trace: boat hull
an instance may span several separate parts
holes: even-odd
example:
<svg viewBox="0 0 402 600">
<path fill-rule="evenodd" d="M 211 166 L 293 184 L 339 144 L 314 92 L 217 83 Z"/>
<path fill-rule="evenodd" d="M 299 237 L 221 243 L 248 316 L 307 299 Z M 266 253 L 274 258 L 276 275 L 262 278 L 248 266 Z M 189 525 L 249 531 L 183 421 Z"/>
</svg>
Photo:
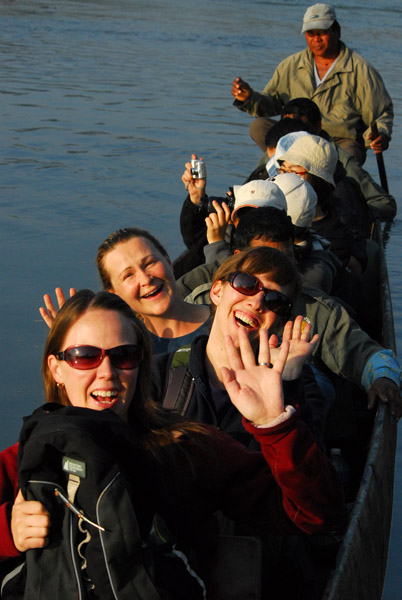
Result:
<svg viewBox="0 0 402 600">
<path fill-rule="evenodd" d="M 378 407 L 364 470 L 359 489 L 352 511 L 348 527 L 337 555 L 336 567 L 328 582 L 323 596 L 323 600 L 344 600 L 348 598 L 355 600 L 381 600 L 386 570 L 392 513 L 395 457 L 397 437 L 397 426 L 386 405 L 382 404 Z M 381 233 L 378 229 L 375 239 L 379 245 L 380 309 L 382 328 L 380 335 L 382 346 L 395 350 L 395 341 L 392 306 L 386 263 Z"/>
</svg>

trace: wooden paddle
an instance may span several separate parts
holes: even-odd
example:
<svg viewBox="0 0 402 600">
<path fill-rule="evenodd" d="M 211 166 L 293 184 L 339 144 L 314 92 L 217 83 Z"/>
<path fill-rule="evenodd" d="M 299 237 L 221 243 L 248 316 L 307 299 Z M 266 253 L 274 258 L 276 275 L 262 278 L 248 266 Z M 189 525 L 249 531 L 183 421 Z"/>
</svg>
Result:
<svg viewBox="0 0 402 600">
<path fill-rule="evenodd" d="M 380 152 L 375 154 L 382 188 L 386 191 L 387 195 L 389 192 L 388 184 L 383 155 L 384 153 Z M 371 138 L 372 140 L 376 139 L 379 135 L 378 129 L 375 120 L 371 124 Z"/>
</svg>

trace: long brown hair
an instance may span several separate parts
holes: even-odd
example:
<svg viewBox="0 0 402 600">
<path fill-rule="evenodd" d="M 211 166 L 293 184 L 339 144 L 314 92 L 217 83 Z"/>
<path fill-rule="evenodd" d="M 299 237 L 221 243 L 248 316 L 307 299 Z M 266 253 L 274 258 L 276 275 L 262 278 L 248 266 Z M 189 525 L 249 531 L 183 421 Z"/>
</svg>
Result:
<svg viewBox="0 0 402 600">
<path fill-rule="evenodd" d="M 44 351 L 42 363 L 42 372 L 45 386 L 46 402 L 53 402 L 65 405 L 71 405 L 64 388 L 58 388 L 48 365 L 48 357 L 64 350 L 63 343 L 68 332 L 74 323 L 87 311 L 97 309 L 114 311 L 119 313 L 130 322 L 136 334 L 138 342 L 142 349 L 142 358 L 139 368 L 135 393 L 131 401 L 128 413 L 128 421 L 145 446 L 152 450 L 160 446 L 170 444 L 176 440 L 178 431 L 183 432 L 190 431 L 205 432 L 202 426 L 188 422 L 175 413 L 165 410 L 151 398 L 151 359 L 152 355 L 151 344 L 148 332 L 143 324 L 135 315 L 131 308 L 117 295 L 106 291 L 102 291 L 96 294 L 90 290 L 85 289 L 78 292 L 64 304 L 58 313 L 50 329 Z"/>
</svg>

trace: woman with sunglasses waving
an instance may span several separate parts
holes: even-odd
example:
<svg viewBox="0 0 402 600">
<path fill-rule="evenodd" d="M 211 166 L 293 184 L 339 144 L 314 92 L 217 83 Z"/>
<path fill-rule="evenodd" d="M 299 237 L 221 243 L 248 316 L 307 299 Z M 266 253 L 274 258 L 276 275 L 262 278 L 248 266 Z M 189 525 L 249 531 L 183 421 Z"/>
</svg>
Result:
<svg viewBox="0 0 402 600">
<path fill-rule="evenodd" d="M 191 342 L 195 336 L 209 332 L 210 320 L 209 307 L 192 305 L 183 301 L 177 292 L 172 264 L 166 251 L 156 238 L 147 231 L 133 227 L 118 230 L 107 237 L 98 249 L 97 262 L 99 274 L 105 289 L 118 295 L 127 302 L 134 312 L 142 319 L 152 338 L 154 353 L 171 351 Z M 49 327 L 57 312 L 48 294 L 44 296 L 46 309 L 41 307 L 40 312 Z M 59 308 L 64 302 L 64 295 L 58 287 L 56 291 Z"/>
<path fill-rule="evenodd" d="M 154 403 L 150 395 L 151 352 L 147 331 L 123 300 L 113 294 L 82 290 L 67 301 L 57 315 L 50 330 L 43 357 L 43 372 L 47 402 L 91 409 L 95 412 L 109 408 L 127 422 L 132 439 L 150 463 L 149 468 L 140 470 L 143 480 L 136 480 L 136 515 L 140 531 L 150 531 L 152 513 L 158 512 L 175 535 L 178 549 L 190 544 L 197 549 L 199 543 L 213 540 L 213 514 L 218 510 L 245 524 L 268 524 L 273 530 L 283 532 L 309 532 L 324 531 L 337 525 L 343 516 L 343 495 L 335 472 L 298 416 L 296 409 L 283 403 L 282 374 L 290 345 L 284 341 L 273 362 L 266 329 L 278 313 L 285 312 L 288 304 L 285 294 L 293 295 L 294 283 L 274 284 L 261 274 L 253 289 L 250 280 L 234 275 L 229 284 L 218 278 L 214 284 L 213 295 L 219 312 L 223 309 L 223 318 L 219 317 L 223 338 L 213 333 L 214 343 L 224 343 L 226 360 L 222 361 L 219 379 L 226 388 L 229 399 L 243 417 L 243 426 L 260 444 L 262 452 L 252 452 L 214 428 L 190 422 Z M 0 555 L 3 560 L 17 556 L 32 548 L 45 548 L 53 517 L 37 500 L 26 501 L 17 488 L 17 444 L 0 453 Z M 259 336 L 260 343 L 256 361 L 247 333 L 248 329 Z M 132 469 L 139 467 L 133 459 Z"/>
<path fill-rule="evenodd" d="M 270 341 L 271 347 L 277 340 L 276 335 L 287 321 L 292 303 L 298 296 L 300 286 L 298 274 L 294 265 L 286 255 L 278 250 L 264 247 L 248 249 L 229 258 L 219 267 L 215 274 L 210 294 L 214 316 L 209 336 L 201 336 L 192 342 L 191 347 L 183 348 L 174 353 L 155 356 L 153 373 L 154 397 L 159 398 L 164 405 L 172 407 L 195 420 L 217 426 L 247 444 L 254 441 L 242 428 L 242 416 L 231 402 L 224 383 L 222 370 L 229 362 L 226 336 L 230 336 L 235 346 L 239 348 L 241 335 L 246 334 L 253 345 L 258 347 L 258 336 L 261 331 L 268 330 L 271 336 Z M 309 325 L 302 331 L 302 317 L 298 317 L 293 325 L 290 321 L 285 326 L 283 339 L 290 341 L 290 350 L 284 373 L 286 399 L 296 402 L 301 391 L 300 381 L 295 382 L 318 341 L 318 334 L 309 342 Z M 187 370 L 180 383 L 178 364 L 185 364 Z M 278 349 L 271 349 L 273 364 Z M 265 392 L 269 396 L 269 387 Z"/>
</svg>

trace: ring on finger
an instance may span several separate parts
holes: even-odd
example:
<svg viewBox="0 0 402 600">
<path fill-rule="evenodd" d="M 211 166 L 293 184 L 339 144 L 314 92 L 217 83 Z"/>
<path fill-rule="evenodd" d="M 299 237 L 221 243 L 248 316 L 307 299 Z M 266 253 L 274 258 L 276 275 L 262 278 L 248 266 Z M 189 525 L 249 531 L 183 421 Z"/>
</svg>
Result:
<svg viewBox="0 0 402 600">
<path fill-rule="evenodd" d="M 258 362 L 259 366 L 265 366 L 271 369 L 272 367 L 273 369 L 273 364 L 270 362 Z"/>
</svg>

